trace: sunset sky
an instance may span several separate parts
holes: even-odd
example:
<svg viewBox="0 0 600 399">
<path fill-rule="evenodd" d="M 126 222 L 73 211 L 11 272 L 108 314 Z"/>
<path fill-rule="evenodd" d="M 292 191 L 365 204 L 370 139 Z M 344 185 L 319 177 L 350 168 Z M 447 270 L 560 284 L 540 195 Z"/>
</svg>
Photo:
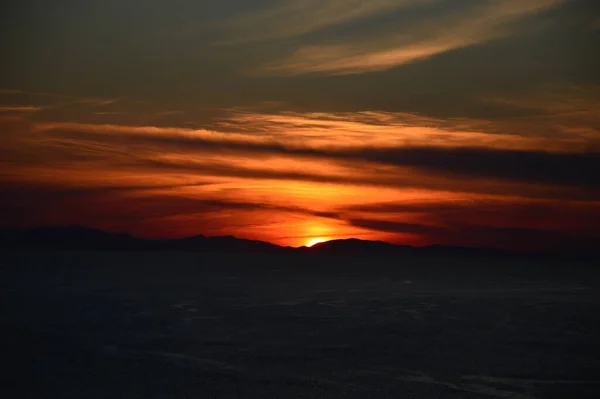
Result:
<svg viewBox="0 0 600 399">
<path fill-rule="evenodd" d="M 600 2 L 596 0 L 68 0 L 8 0 L 0 5 L 0 227 L 24 227 L 74 224 L 154 238 L 197 235 L 231 235 L 298 247 L 315 239 L 358 238 L 414 245 L 440 244 L 495 247 L 519 250 L 588 249 L 600 244 Z"/>
</svg>

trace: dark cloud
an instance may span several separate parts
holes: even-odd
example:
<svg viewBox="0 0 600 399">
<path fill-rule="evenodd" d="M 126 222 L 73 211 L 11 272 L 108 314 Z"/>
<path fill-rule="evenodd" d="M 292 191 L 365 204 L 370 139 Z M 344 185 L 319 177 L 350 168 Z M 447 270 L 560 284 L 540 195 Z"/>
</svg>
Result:
<svg viewBox="0 0 600 399">
<path fill-rule="evenodd" d="M 332 184 L 343 184 L 363 186 L 394 188 L 422 188 L 436 190 L 471 193 L 520 196 L 524 198 L 548 198 L 574 200 L 600 200 L 600 192 L 595 190 L 571 188 L 567 189 L 560 187 L 512 184 L 505 184 L 493 182 L 487 182 L 483 184 L 467 179 L 437 179 L 426 176 L 416 178 L 411 174 L 406 174 L 401 171 L 391 172 L 379 172 L 373 171 L 373 175 L 363 176 L 354 176 L 350 174 L 346 176 L 330 175 L 308 171 L 268 170 L 239 167 L 224 163 L 216 164 L 171 162 L 151 160 L 130 163 L 125 166 L 135 169 L 139 169 L 143 171 L 152 170 L 163 173 L 184 172 L 194 174 L 240 178 L 303 181 L 308 182 Z"/>
<path fill-rule="evenodd" d="M 600 245 L 600 207 L 597 202 L 557 201 L 540 200 L 526 201 L 519 199 L 489 199 L 479 200 L 469 199 L 452 201 L 394 202 L 359 205 L 344 208 L 342 212 L 347 213 L 349 222 L 355 226 L 381 232 L 411 234 L 420 237 L 426 243 L 432 242 L 453 245 L 492 247 L 508 249 L 534 250 L 555 252 L 566 251 L 590 250 Z M 414 221 L 417 217 L 417 222 L 406 223 L 402 219 Z"/>
<path fill-rule="evenodd" d="M 3 124 L 2 136 L 4 152 L 2 156 L 5 174 L 32 173 L 27 171 L 19 172 L 19 168 L 45 168 L 48 164 L 58 169 L 83 168 L 90 170 L 129 170 L 144 173 L 160 173 L 166 176 L 185 172 L 200 179 L 206 176 L 220 176 L 342 184 L 403 188 L 415 187 L 458 192 L 485 193 L 540 198 L 553 198 L 591 200 L 600 198 L 600 175 L 594 171 L 600 168 L 600 152 L 573 153 L 464 147 L 349 147 L 312 146 L 265 137 L 243 136 L 181 129 L 143 128 L 120 126 L 73 124 L 58 124 L 42 128 L 13 118 Z M 242 157 L 255 158 L 288 157 L 306 161 L 319 160 L 337 163 L 346 172 L 333 174 L 317 169 L 292 170 L 285 167 L 261 169 L 241 166 L 223 161 L 210 161 L 214 155 L 237 158 Z M 161 154 L 170 154 L 174 156 L 167 159 Z"/>
<path fill-rule="evenodd" d="M 447 245 L 490 247 L 505 249 L 532 251 L 547 251 L 553 253 L 571 253 L 578 251 L 586 251 L 600 247 L 600 232 L 594 235 L 582 235 L 566 231 L 545 229 L 466 225 L 450 227 L 445 227 L 370 219 L 352 219 L 348 221 L 354 226 L 379 231 L 394 233 L 414 234 L 424 236 L 426 242 L 432 242 Z"/>
<path fill-rule="evenodd" d="M 416 147 L 412 146 L 391 148 L 365 147 L 361 148 L 324 148 L 300 146 L 273 141 L 244 141 L 228 140 L 223 137 L 215 139 L 168 134 L 151 134 L 145 135 L 129 134 L 125 131 L 117 137 L 111 137 L 109 140 L 129 145 L 163 147 L 167 146 L 172 150 L 187 152 L 230 152 L 246 154 L 283 155 L 320 158 L 344 161 L 359 161 L 403 167 L 411 167 L 427 172 L 458 179 L 473 178 L 494 180 L 498 179 L 507 181 L 547 185 L 561 185 L 596 190 L 600 187 L 600 160 L 600 152 L 567 153 L 536 150 L 517 150 L 470 147 Z M 67 131 L 53 130 L 52 133 L 75 139 L 83 139 L 108 140 L 106 133 L 81 130 Z"/>
<path fill-rule="evenodd" d="M 448 234 L 449 235 L 453 230 L 436 226 L 420 224 L 370 219 L 361 219 L 357 218 L 348 220 L 351 225 L 372 230 L 387 232 L 413 234 L 427 236 L 436 236 L 436 237 Z"/>
<path fill-rule="evenodd" d="M 340 214 L 333 212 L 317 211 L 289 205 L 218 198 L 200 198 L 169 193 L 176 189 L 200 187 L 206 184 L 201 184 L 161 185 L 128 185 L 105 187 L 79 187 L 44 184 L 16 184 L 0 187 L 0 216 L 5 226 L 22 226 L 76 224 L 98 224 L 113 222 L 124 224 L 132 224 L 158 218 L 166 218 L 181 215 L 192 215 L 213 214 L 231 210 L 248 211 L 269 211 L 282 212 L 338 219 Z"/>
<path fill-rule="evenodd" d="M 567 231 L 577 231 L 583 234 L 595 232 L 600 232 L 600 205 L 596 202 L 591 202 L 556 200 L 535 200 L 525 201 L 521 198 L 517 199 L 458 200 L 450 202 L 446 201 L 427 201 L 407 203 L 396 203 L 392 202 L 350 206 L 343 209 L 345 213 L 366 214 L 370 216 L 394 218 L 403 215 L 426 215 L 421 217 L 430 223 L 443 226 L 482 225 L 527 226 L 542 229 L 553 229 Z M 428 234 L 426 230 L 421 234 Z"/>
<path fill-rule="evenodd" d="M 254 34 L 275 24 L 287 29 L 301 29 L 323 19 L 320 8 L 328 8 L 326 3 L 335 3 L 340 10 L 331 16 L 332 21 L 346 25 L 344 31 L 325 29 L 316 36 L 297 38 L 280 42 L 248 43 L 238 46 L 215 46 L 223 37 L 234 33 L 225 22 L 234 17 L 270 10 L 276 3 L 283 7 L 292 2 L 204 1 L 177 1 L 177 5 L 156 1 L 101 1 L 71 2 L 70 7 L 59 7 L 45 0 L 9 1 L 0 15 L 3 33 L 0 45 L 5 60 L 0 78 L 0 87 L 51 91 L 89 96 L 126 97 L 150 100 L 158 104 L 177 102 L 189 105 L 214 107 L 258 104 L 263 101 L 285 101 L 295 109 L 322 111 L 343 110 L 351 111 L 370 109 L 419 112 L 437 116 L 481 116 L 495 111 L 477 104 L 476 99 L 484 95 L 505 93 L 551 82 L 597 83 L 600 58 L 595 50 L 597 31 L 589 29 L 598 8 L 596 0 L 568 0 L 521 23 L 514 35 L 478 45 L 452 51 L 422 61 L 381 72 L 342 77 L 294 77 L 257 79 L 243 76 L 240 70 L 257 67 L 311 44 L 354 41 L 357 35 L 370 44 L 394 31 L 413 38 L 412 27 L 445 16 L 464 16 L 465 23 L 457 23 L 458 28 L 478 20 L 460 11 L 482 6 L 480 1 L 432 1 L 422 10 L 401 9 L 396 15 L 384 11 L 382 20 L 367 18 L 339 20 L 343 15 L 371 7 L 353 7 L 352 2 L 322 1 L 314 8 L 309 6 L 312 2 L 298 2 L 303 10 L 318 14 L 319 18 L 300 24 L 290 24 L 278 17 L 257 25 Z M 448 31 L 447 26 L 425 30 L 430 35 Z M 296 20 L 305 14 L 294 12 L 289 16 Z M 248 32 L 236 39 L 248 39 Z"/>
<path fill-rule="evenodd" d="M 508 150 L 488 148 L 459 148 L 409 147 L 392 149 L 365 149 L 349 153 L 349 155 L 369 161 L 404 166 L 411 166 L 424 169 L 432 172 L 461 177 L 467 177 L 499 179 L 529 183 L 555 184 L 595 188 L 600 187 L 600 174 L 594 172 L 600 168 L 600 153 L 593 152 L 585 153 L 562 153 L 527 150 Z"/>
</svg>

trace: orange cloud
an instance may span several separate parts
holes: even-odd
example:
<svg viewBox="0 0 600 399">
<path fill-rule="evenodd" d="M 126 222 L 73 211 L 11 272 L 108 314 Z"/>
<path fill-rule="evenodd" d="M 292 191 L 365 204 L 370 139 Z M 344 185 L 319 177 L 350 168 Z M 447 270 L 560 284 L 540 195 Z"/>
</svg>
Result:
<svg viewBox="0 0 600 399">
<path fill-rule="evenodd" d="M 42 107 L 32 106 L 0 106 L 0 112 L 33 112 L 38 111 L 42 109 Z"/>
<path fill-rule="evenodd" d="M 517 2 L 510 0 L 499 0 L 494 2 L 476 3 L 465 8 L 457 7 L 456 11 L 450 12 L 440 17 L 435 16 L 421 20 L 415 25 L 404 26 L 400 24 L 392 33 L 366 37 L 354 37 L 332 44 L 310 44 L 301 46 L 290 55 L 267 65 L 255 73 L 262 75 L 290 75 L 317 74 L 340 75 L 355 74 L 385 70 L 405 64 L 429 58 L 435 55 L 485 42 L 515 33 L 511 25 L 525 17 L 535 14 L 564 2 L 564 0 L 522 0 Z"/>
<path fill-rule="evenodd" d="M 2 213 L 5 223 L 15 225 L 56 224 L 81 224 L 151 236 L 181 236 L 202 233 L 212 235 L 231 234 L 289 245 L 303 245 L 308 237 L 342 238 L 351 236 L 415 244 L 452 241 L 475 242 L 478 236 L 499 239 L 512 232 L 522 237 L 545 237 L 543 231 L 554 231 L 548 239 L 555 240 L 562 234 L 591 237 L 597 228 L 586 216 L 598 211 L 600 181 L 595 171 L 600 155 L 588 149 L 592 137 L 563 130 L 559 136 L 504 134 L 501 130 L 523 126 L 520 121 L 441 119 L 404 113 L 378 112 L 335 113 L 261 112 L 238 109 L 210 123 L 211 129 L 62 122 L 33 122 L 13 116 L 0 119 Z M 569 216 L 543 220 L 534 209 L 545 209 L 555 215 L 562 206 Z M 548 124 L 565 113 L 547 112 Z"/>
</svg>

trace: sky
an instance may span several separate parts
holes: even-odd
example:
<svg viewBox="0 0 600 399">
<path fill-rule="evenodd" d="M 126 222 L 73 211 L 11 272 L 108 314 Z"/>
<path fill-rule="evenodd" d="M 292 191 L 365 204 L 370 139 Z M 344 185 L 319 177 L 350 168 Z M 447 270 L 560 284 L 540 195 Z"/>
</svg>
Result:
<svg viewBox="0 0 600 399">
<path fill-rule="evenodd" d="M 297 247 L 315 239 L 357 238 L 420 246 L 433 244 L 489 247 L 528 251 L 587 250 L 600 245 L 600 32 L 600 3 L 596 0 L 182 0 L 8 0 L 0 5 L 0 226 L 5 227 L 79 225 L 153 238 L 230 235 Z"/>
</svg>

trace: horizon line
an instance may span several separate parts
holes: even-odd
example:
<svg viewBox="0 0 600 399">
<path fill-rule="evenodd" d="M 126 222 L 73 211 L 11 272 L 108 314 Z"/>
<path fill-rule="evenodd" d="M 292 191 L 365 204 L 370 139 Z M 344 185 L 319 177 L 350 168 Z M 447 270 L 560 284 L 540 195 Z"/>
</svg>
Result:
<svg viewBox="0 0 600 399">
<path fill-rule="evenodd" d="M 408 249 L 420 249 L 437 248 L 491 251 L 499 253 L 518 255 L 549 255 L 553 256 L 568 255 L 577 255 L 578 253 L 569 252 L 565 253 L 559 252 L 547 252 L 531 251 L 508 249 L 493 247 L 458 245 L 435 244 L 419 245 L 400 244 L 386 241 L 362 239 L 354 237 L 341 238 L 326 240 L 309 247 L 305 245 L 299 246 L 287 246 L 281 245 L 268 241 L 248 238 L 232 235 L 220 235 L 212 236 L 201 234 L 170 238 L 150 238 L 138 236 L 127 232 L 114 231 L 75 224 L 69 225 L 53 225 L 26 227 L 0 227 L 0 232 L 10 230 L 25 231 L 47 229 L 80 229 L 104 233 L 105 234 L 127 236 L 138 240 L 162 242 L 169 241 L 174 241 L 200 237 L 209 239 L 214 238 L 232 238 L 236 240 L 253 242 L 271 245 L 278 248 L 287 249 L 308 249 L 321 247 L 325 244 L 333 242 L 352 241 L 384 244 L 394 247 Z"/>
</svg>

